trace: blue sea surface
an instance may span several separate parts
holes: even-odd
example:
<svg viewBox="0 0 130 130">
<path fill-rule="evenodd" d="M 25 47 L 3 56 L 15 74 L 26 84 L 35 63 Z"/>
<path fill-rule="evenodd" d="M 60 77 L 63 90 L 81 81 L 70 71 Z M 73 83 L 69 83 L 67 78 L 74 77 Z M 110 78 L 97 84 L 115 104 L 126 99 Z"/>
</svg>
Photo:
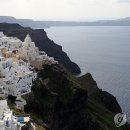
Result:
<svg viewBox="0 0 130 130">
<path fill-rule="evenodd" d="M 78 64 L 82 71 L 81 75 L 86 74 L 84 73 L 90 72 L 96 81 L 99 87 L 106 91 L 107 91 L 114 95 L 117 99 L 119 103 L 122 108 L 123 112 L 127 113 L 127 116 L 130 116 L 130 26 L 121 27 L 119 26 L 89 26 L 85 27 L 52 27 L 44 30 L 47 32 L 49 38 L 53 40 L 56 43 L 62 46 L 64 51 L 67 52 L 67 53 L 71 60 Z"/>
</svg>

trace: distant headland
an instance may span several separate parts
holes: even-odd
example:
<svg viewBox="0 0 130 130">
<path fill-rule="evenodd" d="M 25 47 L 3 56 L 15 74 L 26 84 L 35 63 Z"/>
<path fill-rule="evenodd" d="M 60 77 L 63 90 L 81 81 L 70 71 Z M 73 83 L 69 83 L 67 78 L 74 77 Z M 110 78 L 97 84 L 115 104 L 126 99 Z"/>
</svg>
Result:
<svg viewBox="0 0 130 130">
<path fill-rule="evenodd" d="M 0 23 L 4 23 L 2 22 L 9 23 L 16 23 L 22 25 L 20 26 L 35 28 L 46 28 L 54 26 L 130 26 L 130 17 L 124 18 L 113 20 L 99 20 L 90 22 L 86 21 L 85 22 L 75 21 L 41 21 L 43 20 L 36 21 L 32 19 L 18 19 L 14 17 L 8 16 L 0 16 Z"/>
</svg>

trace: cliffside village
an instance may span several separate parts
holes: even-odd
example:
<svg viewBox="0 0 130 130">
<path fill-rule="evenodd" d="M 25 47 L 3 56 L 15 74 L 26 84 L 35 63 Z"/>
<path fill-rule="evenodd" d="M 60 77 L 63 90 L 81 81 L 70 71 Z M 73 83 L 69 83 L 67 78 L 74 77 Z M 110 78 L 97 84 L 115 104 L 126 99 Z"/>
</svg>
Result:
<svg viewBox="0 0 130 130">
<path fill-rule="evenodd" d="M 32 40 L 28 34 L 23 42 L 19 39 L 15 37 L 8 37 L 3 34 L 3 32 L 0 32 L 0 97 L 6 99 L 9 95 L 17 97 L 15 102 L 17 109 L 25 110 L 24 109 L 25 104 L 26 106 L 26 101 L 20 96 L 30 93 L 33 81 L 35 81 L 37 77 L 37 73 L 36 69 L 41 71 L 43 64 L 55 64 L 59 63 L 53 59 L 55 58 L 47 56 L 47 54 L 43 51 L 39 51 L 39 48 L 35 46 L 35 44 Z M 22 128 L 26 122 L 30 120 L 30 117 L 26 115 L 20 115 L 14 116 L 9 108 L 5 107 L 7 108 L 1 109 L 0 107 L 0 130 L 22 130 Z M 34 129 L 32 126 L 32 130 Z M 6 102 L 6 100 L 3 100 L 4 101 Z"/>
</svg>

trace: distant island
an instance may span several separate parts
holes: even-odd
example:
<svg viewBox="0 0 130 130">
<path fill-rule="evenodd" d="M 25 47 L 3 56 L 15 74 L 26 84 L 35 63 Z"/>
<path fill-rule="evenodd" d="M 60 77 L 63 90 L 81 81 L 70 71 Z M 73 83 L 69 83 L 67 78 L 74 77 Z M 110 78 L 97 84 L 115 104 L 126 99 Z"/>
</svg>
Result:
<svg viewBox="0 0 130 130">
<path fill-rule="evenodd" d="M 22 25 L 20 26 L 35 28 L 46 28 L 54 26 L 130 26 L 130 17 L 114 20 L 101 20 L 89 22 L 88 21 L 84 22 L 76 21 L 37 21 L 30 19 L 19 19 L 9 16 L 0 16 L 0 23 L 4 23 L 2 22 L 9 23 L 16 23 Z"/>
</svg>

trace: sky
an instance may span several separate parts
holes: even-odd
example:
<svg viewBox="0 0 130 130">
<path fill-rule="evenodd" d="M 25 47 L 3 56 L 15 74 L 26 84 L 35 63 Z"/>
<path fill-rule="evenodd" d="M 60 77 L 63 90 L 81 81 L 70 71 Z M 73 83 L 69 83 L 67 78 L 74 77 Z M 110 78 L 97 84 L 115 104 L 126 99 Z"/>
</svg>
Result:
<svg viewBox="0 0 130 130">
<path fill-rule="evenodd" d="M 0 0 L 0 16 L 12 16 L 17 18 L 21 18 L 39 20 L 61 20 L 72 21 L 70 20 L 83 21 L 90 20 L 90 21 L 102 19 L 115 19 L 119 18 L 130 17 L 130 0 Z"/>
</svg>

